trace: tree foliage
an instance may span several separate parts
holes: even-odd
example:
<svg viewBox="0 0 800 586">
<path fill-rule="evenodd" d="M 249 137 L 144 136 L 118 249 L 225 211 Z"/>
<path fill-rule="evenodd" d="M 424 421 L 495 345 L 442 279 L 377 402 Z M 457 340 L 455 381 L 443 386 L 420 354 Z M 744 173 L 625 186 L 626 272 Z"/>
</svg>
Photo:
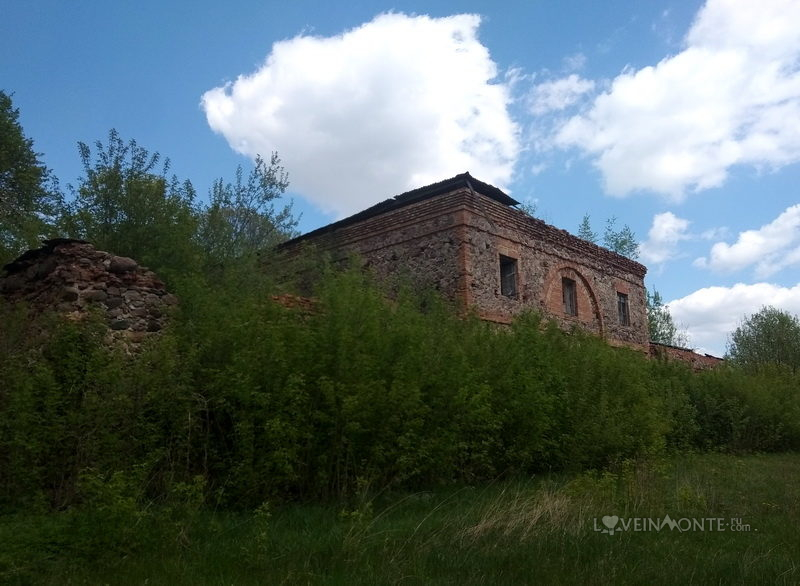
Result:
<svg viewBox="0 0 800 586">
<path fill-rule="evenodd" d="M 605 247 L 619 254 L 634 260 L 638 259 L 639 255 L 639 245 L 635 234 L 627 224 L 620 229 L 615 228 L 617 217 L 612 217 L 607 220 L 603 238 L 603 243 Z"/>
<path fill-rule="evenodd" d="M 646 290 L 648 324 L 648 328 L 651 341 L 674 346 L 685 347 L 688 343 L 688 338 L 685 332 L 678 329 L 673 320 L 668 306 L 664 304 L 660 293 L 654 289 L 652 291 Z"/>
<path fill-rule="evenodd" d="M 391 300 L 359 270 L 329 272 L 317 280 L 313 300 L 301 310 L 287 308 L 274 299 L 268 281 L 244 288 L 208 265 L 251 267 L 262 251 L 292 234 L 295 224 L 288 207 L 277 205 L 289 182 L 276 154 L 246 175 L 240 167 L 232 183 L 216 182 L 208 206 L 196 204 L 191 184 L 168 177 L 169 163 L 112 131 L 107 144 L 79 145 L 85 173 L 61 222 L 73 233 L 115 253 L 129 255 L 181 281 L 181 302 L 169 327 L 131 356 L 109 347 L 102 322 L 61 320 L 51 327 L 31 328 L 20 306 L 0 305 L 0 510 L 94 506 L 100 512 L 134 520 L 139 507 L 156 502 L 213 502 L 215 506 L 260 507 L 266 500 L 350 496 L 365 486 L 415 488 L 568 468 L 593 468 L 679 449 L 779 450 L 800 448 L 800 400 L 796 374 L 779 369 L 753 373 L 728 369 L 694 375 L 684 365 L 652 360 L 579 331 L 567 335 L 532 312 L 521 316 L 508 328 L 499 329 L 473 317 L 460 315 L 434 293 L 399 287 Z M 657 340 L 680 346 L 675 326 L 658 292 L 647 294 Z M 630 230 L 615 231 L 611 220 L 609 229 L 628 252 L 635 239 Z M 735 334 L 732 356 L 742 356 L 747 344 Z M 790 348 L 793 335 L 768 339 Z M 246 278 L 257 281 L 262 271 L 251 271 Z"/>
<path fill-rule="evenodd" d="M 0 90 L 0 265 L 26 248 L 35 247 L 40 239 L 52 232 L 52 223 L 61 203 L 61 196 L 54 176 L 40 160 L 41 155 L 35 152 L 32 140 L 26 137 L 19 122 L 19 110 L 14 107 L 10 95 Z"/>
<path fill-rule="evenodd" d="M 537 212 L 538 208 L 537 200 L 531 198 L 518 204 L 516 208 L 526 214 L 532 217 L 536 217 Z"/>
<path fill-rule="evenodd" d="M 727 352 L 728 359 L 742 367 L 754 369 L 771 364 L 789 368 L 796 373 L 800 368 L 800 319 L 795 315 L 770 306 L 765 306 L 758 312 L 745 318 L 730 336 Z"/>
<path fill-rule="evenodd" d="M 616 229 L 617 217 L 612 217 L 607 219 L 603 237 L 602 245 L 612 251 L 632 259 L 638 259 L 639 255 L 639 244 L 635 234 L 630 227 L 626 224 L 620 229 Z M 585 213 L 578 228 L 578 237 L 596 244 L 599 242 L 599 234 L 592 229 L 590 215 Z"/>
<path fill-rule="evenodd" d="M 100 249 L 134 258 L 166 276 L 187 268 L 184 264 L 193 262 L 192 240 L 196 231 L 197 211 L 194 203 L 195 193 L 190 181 L 181 182 L 174 176 L 168 177 L 169 159 L 162 161 L 159 152 L 152 153 L 137 144 L 135 140 L 124 141 L 116 131 L 111 129 L 106 145 L 96 140 L 94 150 L 82 141 L 78 146 L 84 173 L 76 188 L 70 186 L 73 197 L 60 223 L 68 235 L 88 240 Z"/>
<path fill-rule="evenodd" d="M 211 189 L 209 205 L 203 212 L 199 228 L 199 237 L 209 262 L 218 265 L 228 264 L 238 259 L 245 259 L 272 248 L 279 243 L 295 235 L 295 229 L 299 220 L 293 216 L 291 204 L 275 208 L 288 186 L 288 176 L 281 164 L 277 153 L 272 153 L 268 164 L 259 154 L 256 158 L 254 167 L 245 178 L 241 164 L 236 170 L 234 182 L 225 183 L 222 178 L 215 181 Z"/>
<path fill-rule="evenodd" d="M 590 220 L 589 214 L 584 214 L 583 218 L 579 226 L 578 231 L 578 237 L 588 241 L 596 244 L 598 241 L 598 234 L 592 230 Z"/>
<path fill-rule="evenodd" d="M 609 347 L 603 340 L 579 331 L 566 335 L 534 314 L 522 315 L 511 327 L 499 330 L 474 318 L 464 318 L 432 294 L 402 291 L 391 301 L 358 270 L 327 274 L 317 286 L 314 309 L 299 313 L 281 306 L 262 290 L 202 288 L 204 303 L 182 303 L 173 325 L 135 356 L 123 357 L 104 344 L 102 328 L 67 321 L 38 341 L 0 328 L 0 510 L 45 504 L 60 508 L 86 502 L 103 485 L 118 477 L 123 492 L 142 502 L 164 502 L 194 486 L 216 507 L 256 507 L 269 500 L 345 497 L 365 487 L 418 489 L 445 483 L 478 481 L 546 470 L 594 468 L 680 449 L 775 450 L 800 448 L 800 389 L 796 375 L 784 369 L 754 373 L 725 368 L 695 375 L 682 364 L 650 360 L 635 351 Z M 18 323 L 14 308 L 0 306 L 1 323 Z"/>
<path fill-rule="evenodd" d="M 168 175 L 171 164 L 157 152 L 149 152 L 134 140 L 124 141 L 115 130 L 110 130 L 106 144 L 96 140 L 94 148 L 79 142 L 79 150 L 84 172 L 76 188 L 70 186 L 73 198 L 61 220 L 61 226 L 67 234 L 90 241 L 99 248 L 137 259 L 169 280 L 176 276 L 205 271 L 205 278 L 218 281 L 222 268 L 236 267 L 250 269 L 260 253 L 274 249 L 275 245 L 293 235 L 297 222 L 292 213 L 291 205 L 277 206 L 288 185 L 288 177 L 275 152 L 268 163 L 258 156 L 249 175 L 239 165 L 233 183 L 218 179 L 211 188 L 208 204 L 197 203 L 192 183 Z"/>
</svg>

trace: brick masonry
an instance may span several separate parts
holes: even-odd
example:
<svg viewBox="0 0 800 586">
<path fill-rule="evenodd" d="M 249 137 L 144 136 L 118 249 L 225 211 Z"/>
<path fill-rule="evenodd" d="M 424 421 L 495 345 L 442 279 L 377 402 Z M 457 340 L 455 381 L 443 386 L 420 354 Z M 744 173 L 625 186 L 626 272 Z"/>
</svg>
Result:
<svg viewBox="0 0 800 586">
<path fill-rule="evenodd" d="M 337 259 L 356 252 L 378 277 L 387 278 L 399 275 L 411 280 L 416 286 L 433 288 L 489 321 L 509 324 L 515 316 L 528 309 L 535 309 L 554 319 L 566 329 L 577 326 L 598 334 L 613 343 L 649 351 L 643 265 L 553 227 L 514 208 L 465 181 L 448 192 L 438 192 L 372 215 L 363 213 L 289 242 L 283 248 L 291 255 L 309 244 Z M 516 296 L 502 295 L 500 281 L 500 255 L 516 260 Z M 564 276 L 576 282 L 577 316 L 566 315 L 564 308 L 561 283 Z M 618 292 L 628 295 L 630 325 L 621 325 L 618 311 Z"/>
<path fill-rule="evenodd" d="M 700 354 L 690 349 L 652 342 L 650 344 L 650 357 L 658 359 L 680 361 L 685 363 L 692 367 L 693 370 L 698 371 L 711 369 L 724 363 L 724 359 L 708 354 Z"/>
</svg>

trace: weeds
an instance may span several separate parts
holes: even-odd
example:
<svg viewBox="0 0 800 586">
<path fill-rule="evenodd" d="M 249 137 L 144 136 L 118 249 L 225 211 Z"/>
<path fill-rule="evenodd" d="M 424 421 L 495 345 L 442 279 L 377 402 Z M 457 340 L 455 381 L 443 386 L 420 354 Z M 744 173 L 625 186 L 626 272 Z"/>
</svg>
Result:
<svg viewBox="0 0 800 586">
<path fill-rule="evenodd" d="M 89 558 L 77 555 L 67 545 L 72 536 L 68 513 L 46 516 L 4 517 L 0 523 L 0 578 L 9 582 L 196 584 L 201 583 L 445 584 L 610 583 L 796 583 L 798 578 L 797 492 L 800 470 L 797 455 L 757 456 L 702 455 L 661 461 L 654 465 L 636 461 L 613 471 L 571 474 L 547 474 L 528 479 L 499 481 L 480 488 L 450 488 L 424 493 L 370 495 L 342 514 L 342 503 L 265 505 L 248 514 L 200 512 L 193 522 L 190 548 L 175 541 L 172 522 L 155 504 L 146 523 L 138 524 L 138 547 Z M 666 514 L 676 518 L 738 517 L 750 531 L 622 531 L 610 536 L 595 529 L 606 515 L 663 519 Z"/>
</svg>

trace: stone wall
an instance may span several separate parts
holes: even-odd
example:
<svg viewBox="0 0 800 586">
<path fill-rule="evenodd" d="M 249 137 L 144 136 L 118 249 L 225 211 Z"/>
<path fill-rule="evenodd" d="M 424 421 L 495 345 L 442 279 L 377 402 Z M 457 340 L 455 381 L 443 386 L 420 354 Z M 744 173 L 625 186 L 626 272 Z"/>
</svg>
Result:
<svg viewBox="0 0 800 586">
<path fill-rule="evenodd" d="M 646 269 L 643 265 L 560 230 L 522 212 L 476 194 L 468 194 L 466 218 L 469 237 L 468 258 L 470 301 L 485 319 L 509 323 L 514 316 L 531 307 L 555 319 L 567 329 L 577 325 L 615 342 L 645 350 L 649 340 L 646 311 L 646 293 L 643 281 Z M 500 255 L 517 260 L 517 296 L 507 297 L 500 293 Z M 562 280 L 565 276 L 576 283 L 577 316 L 566 315 L 562 295 Z M 618 292 L 628 295 L 629 325 L 620 324 L 618 309 Z"/>
<path fill-rule="evenodd" d="M 706 370 L 716 367 L 724 363 L 724 359 L 708 354 L 700 354 L 690 349 L 652 342 L 650 344 L 650 356 L 659 359 L 680 361 L 685 363 L 692 367 L 695 371 Z"/>
<path fill-rule="evenodd" d="M 0 277 L 0 295 L 11 302 L 24 302 L 34 313 L 54 309 L 73 319 L 82 319 L 94 310 L 100 312 L 114 336 L 138 343 L 149 333 L 160 331 L 166 323 L 168 308 L 177 304 L 177 298 L 167 292 L 164 285 L 152 271 L 140 266 L 132 259 L 97 250 L 87 242 L 71 239 L 46 240 L 42 248 L 29 251 L 4 267 Z"/>
<path fill-rule="evenodd" d="M 306 246 L 313 246 L 317 251 L 330 253 L 334 262 L 345 259 L 352 253 L 358 254 L 365 263 L 365 267 L 381 279 L 400 279 L 421 288 L 432 288 L 452 299 L 458 298 L 460 271 L 458 259 L 463 242 L 463 226 L 458 225 L 458 194 L 447 194 L 439 197 L 407 205 L 399 209 L 349 225 L 328 233 L 284 247 L 284 252 L 291 255 L 298 253 Z"/>
<path fill-rule="evenodd" d="M 646 269 L 643 265 L 571 235 L 469 188 L 463 187 L 372 216 L 341 224 L 334 229 L 291 243 L 285 248 L 290 254 L 309 244 L 340 258 L 351 252 L 357 252 L 378 276 L 384 278 L 402 273 L 420 286 L 432 287 L 466 307 L 474 308 L 483 319 L 509 324 L 514 316 L 531 307 L 557 320 L 566 328 L 578 325 L 620 344 L 648 350 L 645 288 L 643 281 Z M 508 298 L 500 291 L 500 255 L 517 260 L 517 295 Z M 578 316 L 565 315 L 562 302 L 561 277 L 573 278 L 577 286 Z M 628 295 L 630 325 L 620 324 L 617 303 L 617 293 Z"/>
</svg>

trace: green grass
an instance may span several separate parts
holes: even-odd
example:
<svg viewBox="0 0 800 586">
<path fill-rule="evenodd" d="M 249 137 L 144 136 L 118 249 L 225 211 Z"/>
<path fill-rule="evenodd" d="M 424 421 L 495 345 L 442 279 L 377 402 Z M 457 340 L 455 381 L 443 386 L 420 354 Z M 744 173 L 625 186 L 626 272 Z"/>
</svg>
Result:
<svg viewBox="0 0 800 586">
<path fill-rule="evenodd" d="M 548 475 L 531 479 L 498 482 L 488 486 L 452 488 L 412 494 L 383 494 L 344 504 L 302 504 L 263 508 L 253 513 L 127 509 L 0 517 L 0 579 L 13 584 L 506 584 L 725 584 L 732 583 L 797 584 L 800 574 L 800 454 L 737 456 L 711 454 L 689 456 L 651 464 L 623 464 L 612 472 Z M 618 532 L 613 536 L 593 530 L 603 515 L 662 518 L 668 513 L 672 518 L 739 517 L 750 531 Z"/>
</svg>

